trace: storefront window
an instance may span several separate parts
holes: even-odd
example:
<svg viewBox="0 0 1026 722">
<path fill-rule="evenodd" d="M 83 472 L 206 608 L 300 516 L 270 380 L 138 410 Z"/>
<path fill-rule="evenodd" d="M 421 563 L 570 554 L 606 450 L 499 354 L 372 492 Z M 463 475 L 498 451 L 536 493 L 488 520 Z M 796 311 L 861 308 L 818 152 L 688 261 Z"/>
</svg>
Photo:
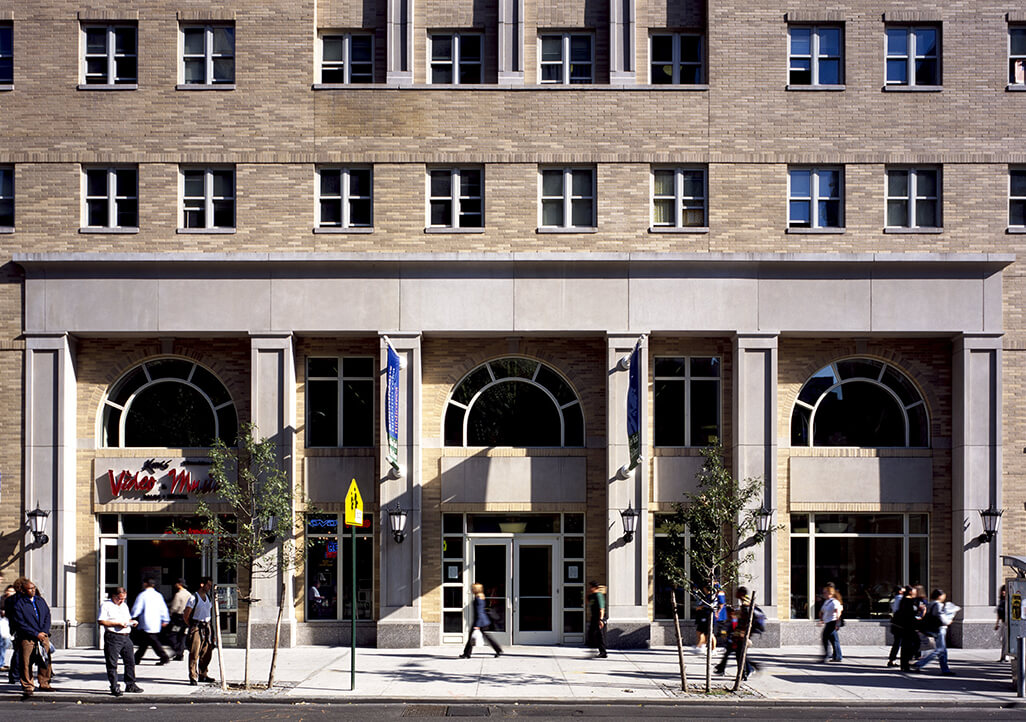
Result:
<svg viewBox="0 0 1026 722">
<path fill-rule="evenodd" d="M 664 525 L 665 515 L 655 515 L 654 544 L 653 605 L 654 619 L 673 619 L 673 594 L 674 586 L 666 576 L 664 562 L 665 556 L 669 551 L 669 544 Z M 697 602 L 687 589 L 678 586 L 676 596 L 679 617 L 683 619 L 693 619 Z M 685 566 L 691 579 L 692 588 L 700 589 L 705 583 L 696 572 L 691 570 L 690 559 L 685 559 Z M 685 545 L 690 542 L 686 538 Z"/>
<path fill-rule="evenodd" d="M 368 447 L 373 445 L 375 360 L 370 357 L 312 357 L 307 359 L 306 396 L 307 417 L 306 442 L 307 447 Z"/>
<path fill-rule="evenodd" d="M 352 607 L 353 601 L 351 555 L 352 544 L 350 528 L 343 525 L 341 515 L 310 515 L 307 519 L 307 533 L 313 544 L 307 549 L 306 572 L 306 617 L 308 621 L 352 619 Z M 357 528 L 356 545 L 356 603 L 357 619 L 373 619 L 373 540 L 369 517 L 365 516 L 365 527 Z"/>
<path fill-rule="evenodd" d="M 653 418 L 654 442 L 656 446 L 700 447 L 712 444 L 720 435 L 720 385 L 721 363 L 718 357 L 656 357 L 654 363 L 654 391 Z"/>
<path fill-rule="evenodd" d="M 827 582 L 835 583 L 843 598 L 846 617 L 854 619 L 887 618 L 890 614 L 890 602 L 896 587 L 905 584 L 928 584 L 928 516 L 924 514 L 791 514 L 791 619 L 814 619 L 820 606 L 819 591 Z"/>
</svg>

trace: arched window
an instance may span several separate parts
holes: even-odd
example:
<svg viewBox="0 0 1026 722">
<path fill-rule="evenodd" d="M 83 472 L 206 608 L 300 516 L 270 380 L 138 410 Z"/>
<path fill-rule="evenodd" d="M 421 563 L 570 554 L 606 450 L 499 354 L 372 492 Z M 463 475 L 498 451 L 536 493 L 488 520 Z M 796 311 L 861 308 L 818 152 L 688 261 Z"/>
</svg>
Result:
<svg viewBox="0 0 1026 722">
<path fill-rule="evenodd" d="M 929 425 L 925 402 L 915 384 L 897 368 L 880 360 L 865 358 L 850 358 L 832 363 L 817 371 L 803 386 L 795 403 L 791 423 L 791 446 L 916 447 L 927 447 L 929 443 Z"/>
<path fill-rule="evenodd" d="M 218 437 L 230 445 L 235 443 L 238 427 L 236 409 L 228 391 L 218 378 L 207 369 L 187 359 L 165 357 L 144 362 L 127 372 L 111 388 L 103 405 L 102 422 L 103 444 L 107 447 L 210 447 Z"/>
<path fill-rule="evenodd" d="M 488 362 L 471 371 L 454 388 L 446 408 L 444 423 L 445 445 L 450 446 L 480 446 L 547 447 L 584 446 L 584 418 L 579 399 L 570 384 L 552 368 L 535 360 L 517 357 L 509 357 Z"/>
</svg>

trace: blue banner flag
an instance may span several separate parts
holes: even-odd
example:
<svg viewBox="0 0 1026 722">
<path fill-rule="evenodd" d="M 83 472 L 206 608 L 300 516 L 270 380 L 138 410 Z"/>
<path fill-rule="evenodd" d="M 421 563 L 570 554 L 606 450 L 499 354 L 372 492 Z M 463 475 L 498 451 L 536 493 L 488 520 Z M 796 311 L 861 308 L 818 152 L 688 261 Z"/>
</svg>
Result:
<svg viewBox="0 0 1026 722">
<path fill-rule="evenodd" d="M 629 386 L 627 396 L 627 429 L 630 460 L 629 469 L 633 469 L 638 465 L 641 455 L 640 440 L 641 421 L 640 406 L 640 398 L 641 390 L 640 386 L 641 370 L 640 339 L 630 356 L 629 379 Z"/>
<path fill-rule="evenodd" d="M 388 443 L 387 460 L 394 469 L 399 470 L 399 458 L 398 454 L 399 438 L 399 388 L 400 358 L 397 352 L 388 343 L 387 348 L 387 429 Z"/>
</svg>

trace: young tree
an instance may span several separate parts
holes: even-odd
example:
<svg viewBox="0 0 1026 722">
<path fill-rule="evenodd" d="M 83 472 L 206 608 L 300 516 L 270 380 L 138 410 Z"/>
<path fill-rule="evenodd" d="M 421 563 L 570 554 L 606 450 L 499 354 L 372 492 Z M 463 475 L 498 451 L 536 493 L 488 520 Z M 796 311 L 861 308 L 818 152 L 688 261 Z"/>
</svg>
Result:
<svg viewBox="0 0 1026 722">
<path fill-rule="evenodd" d="M 718 441 L 713 445 L 703 449 L 704 463 L 697 475 L 698 488 L 695 493 L 684 493 L 685 500 L 674 504 L 674 512 L 665 521 L 663 527 L 666 537 L 659 561 L 663 575 L 672 586 L 674 620 L 683 688 L 686 692 L 686 677 L 678 611 L 678 590 L 702 603 L 710 602 L 704 588 L 716 579 L 725 587 L 735 587 L 750 576 L 742 574 L 742 568 L 755 558 L 750 548 L 762 542 L 774 529 L 763 532 L 758 531 L 759 501 L 762 497 L 763 483 L 759 477 L 736 481 L 725 466 L 722 446 Z M 707 645 L 705 692 L 711 690 L 711 642 Z M 712 640 L 715 611 L 713 607 L 709 616 L 709 636 Z"/>
</svg>

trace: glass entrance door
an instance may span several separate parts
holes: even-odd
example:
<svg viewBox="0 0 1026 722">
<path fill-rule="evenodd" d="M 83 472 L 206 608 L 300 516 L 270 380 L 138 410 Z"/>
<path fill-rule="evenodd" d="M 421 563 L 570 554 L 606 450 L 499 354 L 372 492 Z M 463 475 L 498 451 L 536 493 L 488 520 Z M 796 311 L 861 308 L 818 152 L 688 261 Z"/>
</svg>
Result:
<svg viewBox="0 0 1026 722">
<path fill-rule="evenodd" d="M 487 540 L 472 540 L 470 559 L 470 584 L 479 583 L 484 587 L 486 608 L 492 620 L 492 633 L 501 646 L 512 644 L 510 619 L 511 565 L 511 557 L 512 539 L 489 539 Z M 472 596 L 469 615 L 473 616 Z"/>
<path fill-rule="evenodd" d="M 514 598 L 513 602 L 514 618 L 514 639 L 516 643 L 533 644 L 554 644 L 560 642 L 557 624 L 559 587 L 555 574 L 556 564 L 556 540 L 516 539 L 514 543 Z"/>
<path fill-rule="evenodd" d="M 101 578 L 99 588 L 101 596 L 100 603 L 108 599 L 118 586 L 127 587 L 126 576 L 126 542 L 122 539 L 102 539 L 100 545 L 100 566 Z"/>
</svg>

